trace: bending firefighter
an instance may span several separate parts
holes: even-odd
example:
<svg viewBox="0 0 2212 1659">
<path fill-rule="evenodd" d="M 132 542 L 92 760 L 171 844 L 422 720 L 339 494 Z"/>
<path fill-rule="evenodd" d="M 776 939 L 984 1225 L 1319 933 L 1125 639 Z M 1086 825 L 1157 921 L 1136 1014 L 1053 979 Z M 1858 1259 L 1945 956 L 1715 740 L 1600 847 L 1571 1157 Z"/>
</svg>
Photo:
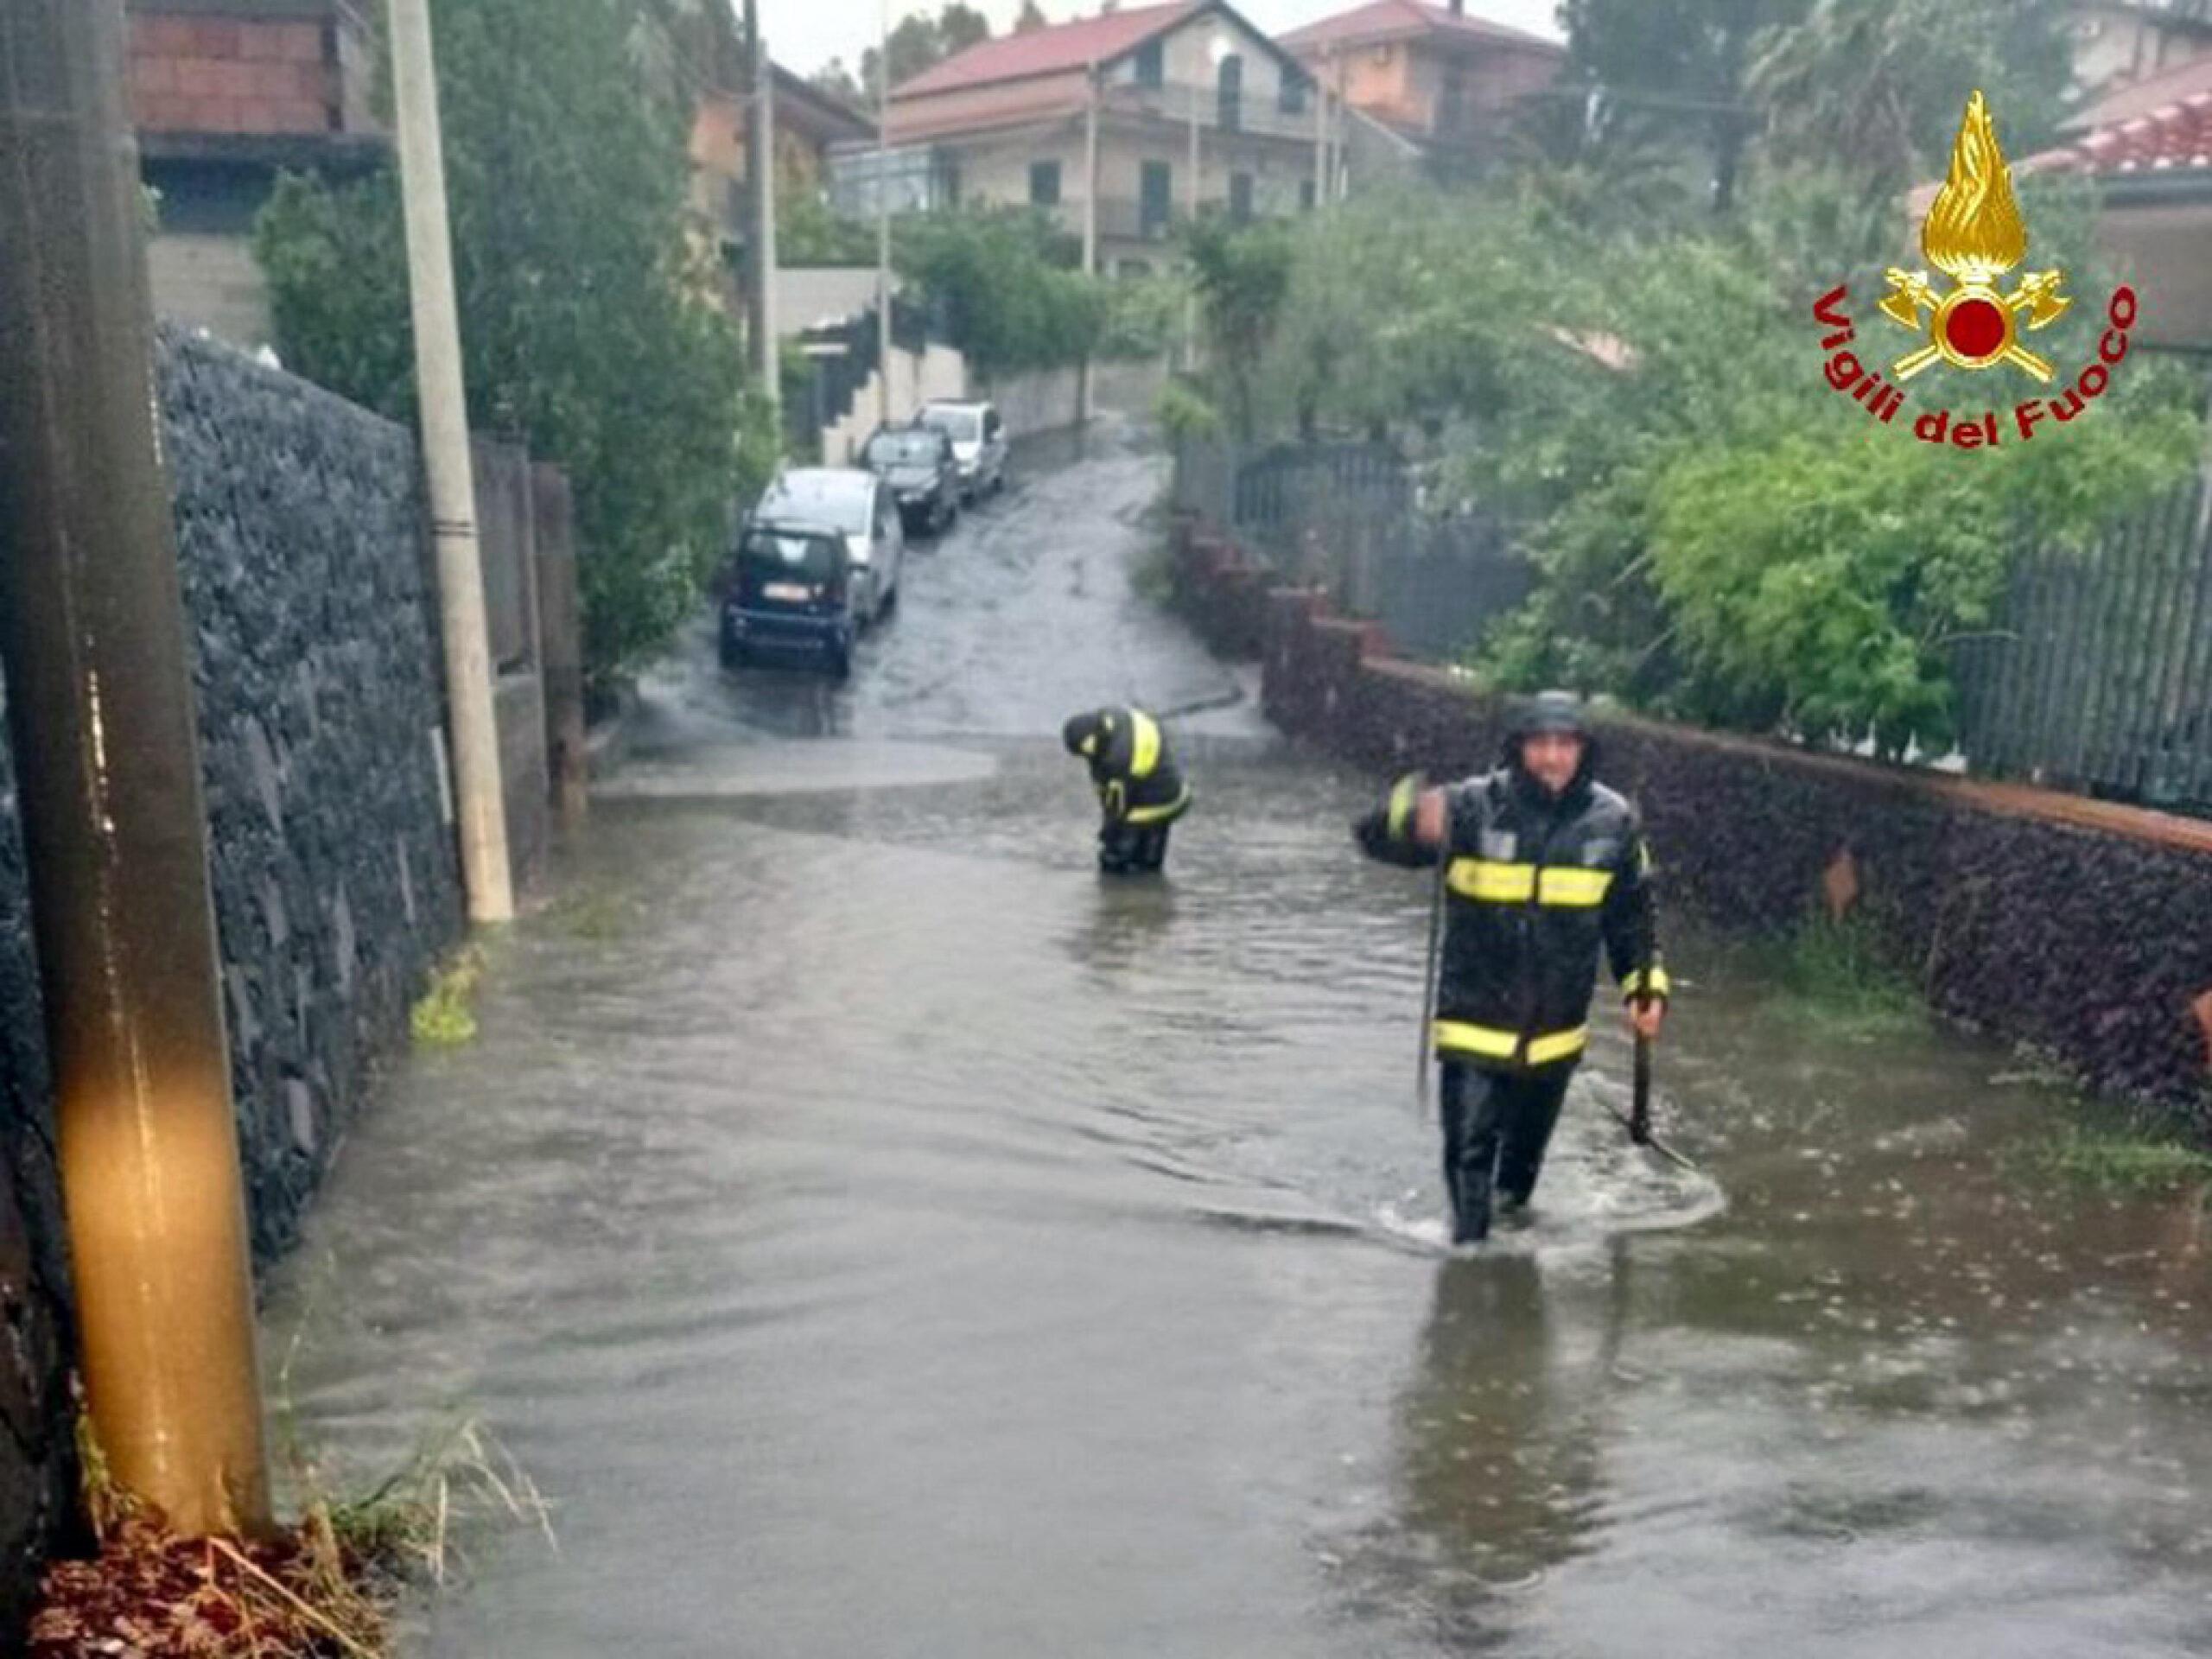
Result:
<svg viewBox="0 0 2212 1659">
<path fill-rule="evenodd" d="M 1192 798 L 1170 753 L 1165 733 L 1156 718 L 1136 709 L 1101 709 L 1069 718 L 1062 734 L 1068 752 L 1085 759 L 1103 809 L 1098 857 L 1101 871 L 1110 874 L 1158 873 L 1164 866 L 1171 827 L 1189 808 Z"/>
<path fill-rule="evenodd" d="M 1669 986 L 1657 957 L 1649 858 L 1633 808 L 1593 778 L 1598 750 L 1577 698 L 1549 691 L 1524 704 L 1510 728 L 1500 768 L 1445 789 L 1427 789 L 1418 774 L 1401 780 L 1387 803 L 1353 826 L 1369 855 L 1405 867 L 1434 866 L 1441 856 L 1445 932 L 1432 1043 L 1440 1070 L 1445 1178 L 1453 1211 L 1454 1243 L 1475 1243 L 1488 1235 L 1495 1192 L 1503 1213 L 1525 1209 L 1534 1191 L 1569 1079 L 1583 1052 L 1601 943 L 1630 1004 L 1630 1025 L 1645 1039 L 1658 1034 Z"/>
</svg>

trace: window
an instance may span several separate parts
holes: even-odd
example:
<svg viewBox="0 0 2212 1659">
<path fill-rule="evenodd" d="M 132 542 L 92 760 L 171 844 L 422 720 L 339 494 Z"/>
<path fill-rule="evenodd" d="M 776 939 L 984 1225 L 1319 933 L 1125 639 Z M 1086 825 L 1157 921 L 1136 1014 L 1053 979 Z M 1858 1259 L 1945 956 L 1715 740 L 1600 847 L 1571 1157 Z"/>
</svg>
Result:
<svg viewBox="0 0 2212 1659">
<path fill-rule="evenodd" d="M 1223 58 L 1217 73 L 1218 108 L 1218 125 L 1223 131 L 1235 131 L 1240 130 L 1243 58 L 1233 54 Z"/>
<path fill-rule="evenodd" d="M 1282 73 L 1280 84 L 1279 102 L 1280 112 L 1285 115 L 1296 115 L 1303 112 L 1306 105 L 1306 82 L 1301 75 L 1286 69 Z"/>
<path fill-rule="evenodd" d="M 1251 174 L 1240 172 L 1231 174 L 1229 182 L 1229 210 L 1231 222 L 1240 225 L 1249 223 L 1253 215 L 1254 178 Z"/>
<path fill-rule="evenodd" d="M 1058 160 L 1033 162 L 1029 168 L 1029 200 L 1033 206 L 1049 207 L 1058 205 L 1061 199 L 1061 165 Z"/>
<path fill-rule="evenodd" d="M 1146 161 L 1142 163 L 1141 175 L 1141 194 L 1139 207 L 1139 234 L 1147 239 L 1163 234 L 1172 217 L 1173 182 L 1173 165 L 1166 161 Z"/>
<path fill-rule="evenodd" d="M 1160 39 L 1155 38 L 1146 42 L 1136 50 L 1134 60 L 1135 79 L 1139 87 L 1160 88 L 1164 82 L 1164 63 L 1163 43 Z"/>
</svg>

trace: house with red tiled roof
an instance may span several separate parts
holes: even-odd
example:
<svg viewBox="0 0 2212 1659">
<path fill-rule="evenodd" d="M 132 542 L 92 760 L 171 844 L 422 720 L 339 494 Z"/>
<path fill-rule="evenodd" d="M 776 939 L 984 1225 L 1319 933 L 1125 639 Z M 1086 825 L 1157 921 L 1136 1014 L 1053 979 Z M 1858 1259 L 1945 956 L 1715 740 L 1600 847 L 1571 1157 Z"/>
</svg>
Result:
<svg viewBox="0 0 2212 1659">
<path fill-rule="evenodd" d="M 1456 171 L 1479 165 L 1494 153 L 1503 128 L 1523 101 L 1549 87 L 1566 60 L 1564 43 L 1466 13 L 1462 0 L 1438 6 L 1423 0 L 1370 0 L 1361 5 L 1290 33 L 1282 41 L 1334 98 L 1403 137 Z"/>
<path fill-rule="evenodd" d="M 2075 174 L 2092 179 L 2098 188 L 2098 241 L 2124 266 L 2143 297 L 2137 337 L 2148 346 L 2212 351 L 2212 54 L 2113 92 L 2094 106 L 2095 121 L 2069 143 L 2023 160 L 2015 172 Z"/>
<path fill-rule="evenodd" d="M 1172 3 L 1132 8 L 982 41 L 890 91 L 887 154 L 849 145 L 836 155 L 836 197 L 848 212 L 870 212 L 877 188 L 891 188 L 896 207 L 912 210 L 970 203 L 1037 206 L 1052 213 L 1070 232 L 1084 236 L 1096 269 L 1128 270 L 1163 259 L 1173 226 L 1194 213 L 1218 212 L 1236 219 L 1300 212 L 1326 186 L 1317 168 L 1323 118 L 1307 72 L 1224 0 L 1174 0 Z"/>
</svg>

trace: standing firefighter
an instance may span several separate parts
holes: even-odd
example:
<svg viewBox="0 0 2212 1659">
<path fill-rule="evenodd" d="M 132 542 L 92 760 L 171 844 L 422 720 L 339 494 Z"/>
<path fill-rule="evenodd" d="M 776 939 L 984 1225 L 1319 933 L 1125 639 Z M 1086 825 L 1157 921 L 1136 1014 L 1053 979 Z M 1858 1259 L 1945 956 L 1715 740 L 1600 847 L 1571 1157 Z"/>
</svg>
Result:
<svg viewBox="0 0 2212 1659">
<path fill-rule="evenodd" d="M 1407 867 L 1433 866 L 1442 855 L 1446 922 L 1432 1044 L 1440 1067 L 1445 1179 L 1453 1210 L 1455 1243 L 1481 1241 L 1490 1229 L 1494 1187 L 1506 1212 L 1524 1209 L 1533 1192 L 1568 1082 L 1584 1050 L 1601 941 L 1629 1003 L 1631 1025 L 1643 1039 L 1657 1035 L 1669 987 L 1657 956 L 1648 852 L 1634 810 L 1620 795 L 1593 780 L 1598 750 L 1577 698 L 1548 691 L 1520 709 L 1505 742 L 1501 768 L 1444 789 L 1427 789 L 1418 774 L 1400 780 L 1388 802 L 1353 826 L 1369 855 Z"/>
<path fill-rule="evenodd" d="M 1062 732 L 1066 749 L 1086 760 L 1103 810 L 1098 855 L 1100 870 L 1109 874 L 1157 873 L 1163 868 L 1172 824 L 1188 810 L 1192 798 L 1170 753 L 1165 733 L 1156 718 L 1135 708 L 1107 708 L 1070 717 Z"/>
</svg>

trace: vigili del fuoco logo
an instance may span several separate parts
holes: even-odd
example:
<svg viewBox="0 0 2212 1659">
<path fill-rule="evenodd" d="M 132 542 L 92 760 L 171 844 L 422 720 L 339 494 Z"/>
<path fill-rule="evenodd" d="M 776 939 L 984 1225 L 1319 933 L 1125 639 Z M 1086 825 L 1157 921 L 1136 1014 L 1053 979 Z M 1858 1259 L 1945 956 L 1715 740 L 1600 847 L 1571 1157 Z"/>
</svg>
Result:
<svg viewBox="0 0 2212 1659">
<path fill-rule="evenodd" d="M 2058 268 L 2028 272 L 2006 291 L 2008 276 L 2027 258 L 2028 236 L 1986 102 L 1979 89 L 1969 97 L 1945 181 L 1922 226 L 1921 245 L 1926 258 L 1952 285 L 1940 292 L 1925 271 L 1891 267 L 1885 275 L 1891 292 L 1878 302 L 1882 315 L 1920 342 L 1888 365 L 1888 380 L 1847 347 L 1858 337 L 1844 306 L 1848 285 L 1839 285 L 1815 303 L 1814 316 L 1830 331 L 1821 341 L 1829 385 L 1890 425 L 1908 401 L 1903 385 L 1939 360 L 1968 372 L 2012 368 L 2050 385 L 2056 369 L 2022 339 L 2051 325 L 2072 306 Z M 1912 420 L 1911 431 L 1922 442 L 1971 449 L 2031 440 L 2045 421 L 2063 425 L 2078 418 L 2109 386 L 2111 370 L 2124 359 L 2139 306 L 2133 289 L 2122 285 L 2110 297 L 2097 354 L 2056 397 L 2031 397 L 2015 404 L 2003 427 L 1995 409 L 1966 414 L 1932 409 Z"/>
</svg>

